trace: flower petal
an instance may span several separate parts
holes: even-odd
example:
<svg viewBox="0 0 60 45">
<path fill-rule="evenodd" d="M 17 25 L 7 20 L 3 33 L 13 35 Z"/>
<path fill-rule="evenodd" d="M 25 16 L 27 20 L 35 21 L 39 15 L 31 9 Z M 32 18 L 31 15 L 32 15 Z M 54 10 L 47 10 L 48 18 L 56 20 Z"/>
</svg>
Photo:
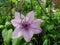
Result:
<svg viewBox="0 0 60 45">
<path fill-rule="evenodd" d="M 33 21 L 34 19 L 34 12 L 32 11 L 28 13 L 26 17 L 26 21 Z"/>
<path fill-rule="evenodd" d="M 36 19 L 38 20 L 34 20 L 31 25 L 31 29 L 34 33 L 35 34 L 41 33 L 42 32 L 42 28 L 41 30 L 40 25 L 43 21 L 40 19 Z"/>
<path fill-rule="evenodd" d="M 31 26 L 36 26 L 36 27 L 40 26 L 40 24 L 44 21 L 40 19 L 36 19 L 38 20 L 34 20 L 31 24 Z"/>
<path fill-rule="evenodd" d="M 16 28 L 13 33 L 12 36 L 13 39 L 16 38 L 20 37 L 22 34 L 20 30 L 20 28 Z"/>
<path fill-rule="evenodd" d="M 19 12 L 15 12 L 15 17 L 16 19 L 20 19 L 20 13 Z"/>
<path fill-rule="evenodd" d="M 23 30 L 23 34 L 25 41 L 29 42 L 31 39 L 33 35 L 33 32 L 29 30 L 25 30 L 24 32 Z"/>
<path fill-rule="evenodd" d="M 24 15 L 19 13 L 20 12 L 15 12 L 15 18 L 19 20 L 22 18 L 25 18 Z"/>
<path fill-rule="evenodd" d="M 31 29 L 33 33 L 34 34 L 38 34 L 42 32 L 42 29 L 40 27 L 36 28 L 34 28 L 32 27 Z"/>
<path fill-rule="evenodd" d="M 15 19 L 11 20 L 11 23 L 14 25 L 12 26 L 18 27 L 21 21 L 21 20 L 20 20 Z"/>
</svg>

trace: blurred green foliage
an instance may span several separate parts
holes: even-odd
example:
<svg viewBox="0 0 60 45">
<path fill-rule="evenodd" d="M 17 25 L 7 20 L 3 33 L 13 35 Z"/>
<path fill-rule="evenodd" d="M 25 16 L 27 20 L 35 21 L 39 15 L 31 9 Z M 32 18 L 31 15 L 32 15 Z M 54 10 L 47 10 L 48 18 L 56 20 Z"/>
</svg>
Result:
<svg viewBox="0 0 60 45">
<path fill-rule="evenodd" d="M 0 45 L 60 45 L 60 9 L 59 9 L 60 3 L 57 4 L 57 6 L 53 6 L 53 8 L 58 7 L 57 9 L 55 10 L 56 12 L 53 12 L 54 9 L 52 9 L 52 15 L 50 15 L 50 6 L 49 3 L 50 3 L 50 0 L 47 0 L 46 5 L 45 5 L 46 7 L 44 7 L 44 4 L 41 4 L 41 5 L 39 4 L 37 0 L 33 0 L 32 3 L 27 1 L 20 1 L 20 2 L 16 2 L 16 3 L 15 2 L 11 2 L 11 1 L 4 1 L 4 2 L 0 2 L 0 39 L 1 41 L 0 41 Z M 11 21 L 11 19 L 13 19 L 14 18 L 14 14 L 16 11 L 19 11 L 19 9 L 18 9 L 18 5 L 20 5 L 23 8 L 21 9 L 22 11 L 21 12 L 23 14 L 26 15 L 26 13 L 28 13 L 30 11 L 34 10 L 35 13 L 35 19 L 39 19 L 40 18 L 40 19 L 43 19 L 43 23 L 41 25 L 42 30 L 43 30 L 41 34 L 38 35 L 34 35 L 32 39 L 30 42 L 26 42 L 24 40 L 23 37 L 21 37 L 17 39 L 12 39 L 12 33 L 14 29 L 14 27 L 12 25 L 10 21 Z M 15 9 L 13 11 L 10 10 Z M 0 0 L 0 1 L 3 1 L 3 0 Z M 46 10 L 44 11 L 44 9 Z M 42 7 L 41 6 L 42 5 Z M 19 8 L 20 8 L 20 7 Z M 46 13 L 45 13 L 46 12 Z M 3 38 L 3 39 L 2 39 Z"/>
</svg>

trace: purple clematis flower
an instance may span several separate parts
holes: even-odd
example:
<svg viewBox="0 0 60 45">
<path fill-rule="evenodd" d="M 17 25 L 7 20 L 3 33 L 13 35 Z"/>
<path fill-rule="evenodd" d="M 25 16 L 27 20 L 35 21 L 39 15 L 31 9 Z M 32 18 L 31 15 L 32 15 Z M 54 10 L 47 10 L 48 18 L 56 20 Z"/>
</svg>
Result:
<svg viewBox="0 0 60 45">
<path fill-rule="evenodd" d="M 15 38 L 19 38 L 17 37 L 23 36 L 25 40 L 25 41 L 29 42 L 31 39 L 33 35 L 34 34 L 38 34 L 42 32 L 42 28 L 41 30 L 40 25 L 43 21 L 40 19 L 36 19 L 35 21 L 34 16 L 34 12 L 32 11 L 28 13 L 26 17 L 25 17 L 21 14 L 18 12 L 15 13 L 15 19 L 11 20 L 11 21 L 14 27 L 15 26 L 16 27 L 12 35 L 13 40 Z"/>
</svg>

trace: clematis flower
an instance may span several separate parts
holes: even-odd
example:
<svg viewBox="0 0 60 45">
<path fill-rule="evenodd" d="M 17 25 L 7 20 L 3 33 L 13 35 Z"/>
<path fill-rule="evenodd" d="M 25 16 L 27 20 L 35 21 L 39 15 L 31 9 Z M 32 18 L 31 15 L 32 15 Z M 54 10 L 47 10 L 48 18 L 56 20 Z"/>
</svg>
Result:
<svg viewBox="0 0 60 45">
<path fill-rule="evenodd" d="M 33 36 L 33 34 L 38 34 L 42 32 L 42 28 L 41 30 L 40 25 L 42 22 L 42 20 L 40 19 L 36 19 L 35 21 L 34 16 L 34 12 L 33 11 L 29 12 L 26 16 L 25 18 L 22 14 L 21 14 L 18 12 L 15 13 L 15 19 L 12 19 L 11 22 L 15 28 L 14 32 L 13 30 L 12 38 L 14 39 L 15 38 L 19 38 L 17 37 L 23 36 L 25 40 L 25 41 L 29 42 Z"/>
</svg>

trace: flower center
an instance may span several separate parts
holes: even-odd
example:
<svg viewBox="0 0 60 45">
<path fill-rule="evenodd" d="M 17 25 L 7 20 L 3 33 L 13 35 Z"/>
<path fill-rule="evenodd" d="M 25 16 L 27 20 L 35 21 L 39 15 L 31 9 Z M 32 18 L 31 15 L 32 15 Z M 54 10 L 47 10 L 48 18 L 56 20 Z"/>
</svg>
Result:
<svg viewBox="0 0 60 45">
<path fill-rule="evenodd" d="M 26 24 L 22 25 L 26 28 L 28 27 L 28 24 Z"/>
<path fill-rule="evenodd" d="M 28 30 L 30 26 L 28 23 L 24 22 L 23 24 L 22 22 L 22 29 Z"/>
</svg>

